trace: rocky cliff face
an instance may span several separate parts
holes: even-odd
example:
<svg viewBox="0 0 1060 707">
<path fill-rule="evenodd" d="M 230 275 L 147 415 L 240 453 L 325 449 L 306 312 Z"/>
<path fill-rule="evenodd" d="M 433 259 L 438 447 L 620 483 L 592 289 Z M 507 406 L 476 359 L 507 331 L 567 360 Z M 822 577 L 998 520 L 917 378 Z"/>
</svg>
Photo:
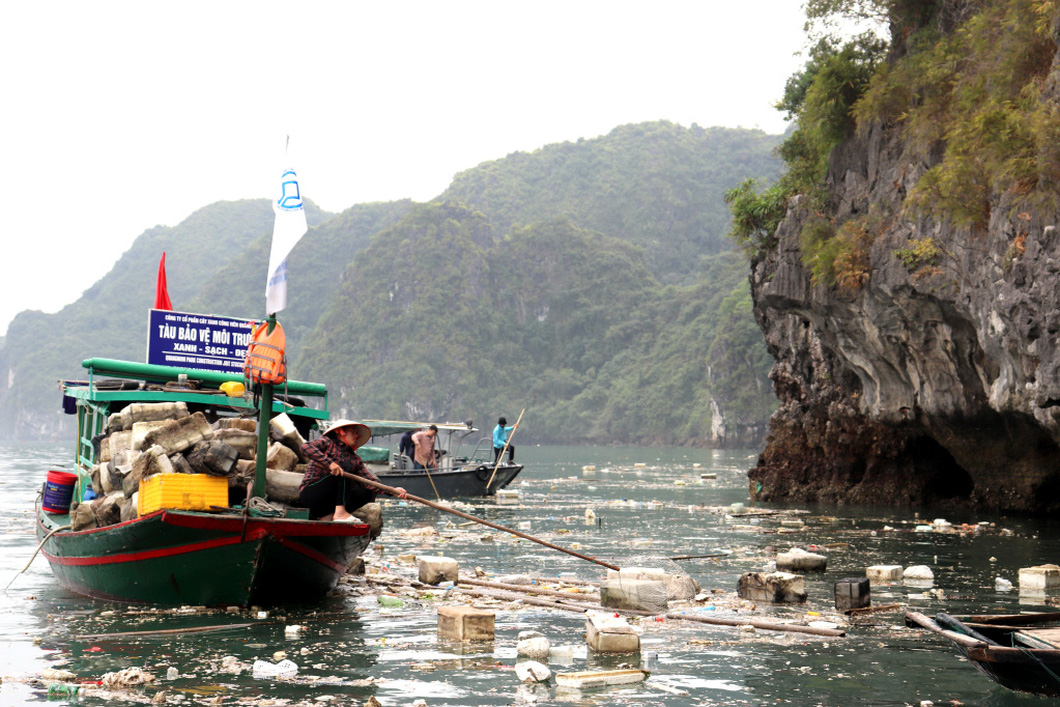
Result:
<svg viewBox="0 0 1060 707">
<path fill-rule="evenodd" d="M 795 198 L 777 234 L 780 245 L 752 263 L 751 281 L 757 319 L 776 362 L 771 375 L 781 406 L 772 419 L 766 449 L 749 475 L 751 495 L 756 499 L 977 507 L 1009 511 L 1050 512 L 1060 508 L 1060 266 L 1060 238 L 1056 214 L 1010 213 L 1003 195 L 996 196 L 988 230 L 976 234 L 940 223 L 894 219 L 871 244 L 869 277 L 856 292 L 813 284 L 801 258 L 800 231 L 808 217 L 806 199 Z M 844 143 L 832 153 L 827 184 L 838 223 L 882 205 L 897 214 L 909 189 L 930 165 L 905 159 L 899 133 L 878 125 L 863 136 Z M 931 236 L 943 249 L 938 268 L 926 276 L 914 277 L 894 254 L 913 239 Z M 1055 87 L 1060 72 L 1054 63 L 1050 86 Z"/>
</svg>

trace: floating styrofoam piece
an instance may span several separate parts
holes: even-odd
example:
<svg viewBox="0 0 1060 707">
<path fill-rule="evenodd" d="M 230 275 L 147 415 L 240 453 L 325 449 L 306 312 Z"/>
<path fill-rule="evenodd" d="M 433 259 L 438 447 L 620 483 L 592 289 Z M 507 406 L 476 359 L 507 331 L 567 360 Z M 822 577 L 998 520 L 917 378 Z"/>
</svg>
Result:
<svg viewBox="0 0 1060 707">
<path fill-rule="evenodd" d="M 548 658 L 550 662 L 569 663 L 574 660 L 575 647 L 571 645 L 565 645 L 561 646 L 550 646 Z"/>
<path fill-rule="evenodd" d="M 519 640 L 516 647 L 517 655 L 535 660 L 547 660 L 551 646 L 549 640 L 543 636 L 534 636 Z"/>
<path fill-rule="evenodd" d="M 824 572 L 827 565 L 827 557 L 816 553 L 808 552 L 799 548 L 793 548 L 787 553 L 778 553 L 776 560 L 776 566 L 778 570 L 794 572 Z"/>
<path fill-rule="evenodd" d="M 932 571 L 927 565 L 915 565 L 905 569 L 903 573 L 903 578 L 912 580 L 925 581 L 933 580 L 934 576 Z"/>
<path fill-rule="evenodd" d="M 737 593 L 740 598 L 756 601 L 766 601 L 778 603 L 788 602 L 797 603 L 805 601 L 807 597 L 805 590 L 803 577 L 800 575 L 777 571 L 770 573 L 763 573 L 751 572 L 745 573 L 738 579 Z"/>
<path fill-rule="evenodd" d="M 495 612 L 475 608 L 470 606 L 439 606 L 438 611 L 438 633 L 442 638 L 460 641 L 493 641 L 495 633 Z"/>
<path fill-rule="evenodd" d="M 571 673 L 559 673 L 555 675 L 557 685 L 564 687 L 577 688 L 590 688 L 634 683 L 643 681 L 647 675 L 643 670 L 628 670 L 596 671 L 586 671 Z"/>
<path fill-rule="evenodd" d="M 604 612 L 594 611 L 587 611 L 586 616 L 586 644 L 598 653 L 629 653 L 640 652 L 640 637 L 624 618 Z"/>
<path fill-rule="evenodd" d="M 808 622 L 808 626 L 813 628 L 826 629 L 839 629 L 839 624 L 834 622 L 822 620 Z"/>
<path fill-rule="evenodd" d="M 273 663 L 257 659 L 253 665 L 252 673 L 254 678 L 281 677 L 291 677 L 297 674 L 298 670 L 298 665 L 289 660 L 285 659 L 277 663 Z"/>
<path fill-rule="evenodd" d="M 537 661 L 530 660 L 517 663 L 515 666 L 515 672 L 520 681 L 526 683 L 542 682 L 548 680 L 551 676 L 551 670 L 545 665 Z"/>
<path fill-rule="evenodd" d="M 1052 563 L 1038 566 L 1019 569 L 1019 588 L 1021 593 L 1042 593 L 1060 588 L 1060 567 Z"/>
<path fill-rule="evenodd" d="M 872 582 L 890 582 L 901 581 L 903 574 L 903 567 L 900 565 L 877 565 L 866 568 L 866 577 Z"/>
<path fill-rule="evenodd" d="M 443 556 L 418 556 L 419 581 L 425 584 L 436 585 L 445 581 L 457 581 L 459 573 L 459 565 L 457 561 L 451 558 Z"/>
</svg>

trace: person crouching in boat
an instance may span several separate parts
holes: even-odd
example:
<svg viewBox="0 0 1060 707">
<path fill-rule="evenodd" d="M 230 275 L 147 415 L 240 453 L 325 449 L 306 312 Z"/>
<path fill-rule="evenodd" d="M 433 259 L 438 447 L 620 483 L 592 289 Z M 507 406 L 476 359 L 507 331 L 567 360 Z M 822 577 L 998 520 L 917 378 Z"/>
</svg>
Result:
<svg viewBox="0 0 1060 707">
<path fill-rule="evenodd" d="M 371 435 L 370 428 L 363 424 L 347 420 L 338 420 L 319 438 L 302 446 L 302 453 L 310 461 L 300 486 L 299 501 L 302 506 L 308 508 L 310 519 L 353 523 L 356 519 L 351 513 L 362 506 L 375 500 L 376 493 L 366 485 L 342 475 L 344 472 L 378 482 L 378 478 L 369 471 L 355 450 L 367 442 Z M 407 498 L 407 492 L 402 488 L 396 488 L 398 498 Z"/>
</svg>

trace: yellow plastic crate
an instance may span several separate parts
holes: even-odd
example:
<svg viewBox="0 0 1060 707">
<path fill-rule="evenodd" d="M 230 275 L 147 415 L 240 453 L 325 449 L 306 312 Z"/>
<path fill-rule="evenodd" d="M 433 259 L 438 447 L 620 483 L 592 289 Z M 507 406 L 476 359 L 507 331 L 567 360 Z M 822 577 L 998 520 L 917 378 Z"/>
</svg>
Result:
<svg viewBox="0 0 1060 707">
<path fill-rule="evenodd" d="M 164 473 L 154 475 L 140 481 L 137 509 L 138 515 L 142 516 L 160 509 L 197 510 L 209 510 L 211 506 L 228 506 L 228 478 L 201 474 Z"/>
</svg>

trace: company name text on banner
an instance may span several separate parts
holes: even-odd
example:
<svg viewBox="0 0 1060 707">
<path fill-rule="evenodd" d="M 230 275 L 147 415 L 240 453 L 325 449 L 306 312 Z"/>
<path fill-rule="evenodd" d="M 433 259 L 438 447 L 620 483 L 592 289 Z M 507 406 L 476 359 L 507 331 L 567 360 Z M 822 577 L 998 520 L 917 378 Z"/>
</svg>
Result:
<svg viewBox="0 0 1060 707">
<path fill-rule="evenodd" d="M 220 316 L 151 309 L 149 313 L 148 332 L 147 363 L 227 373 L 241 373 L 254 321 Z"/>
</svg>

